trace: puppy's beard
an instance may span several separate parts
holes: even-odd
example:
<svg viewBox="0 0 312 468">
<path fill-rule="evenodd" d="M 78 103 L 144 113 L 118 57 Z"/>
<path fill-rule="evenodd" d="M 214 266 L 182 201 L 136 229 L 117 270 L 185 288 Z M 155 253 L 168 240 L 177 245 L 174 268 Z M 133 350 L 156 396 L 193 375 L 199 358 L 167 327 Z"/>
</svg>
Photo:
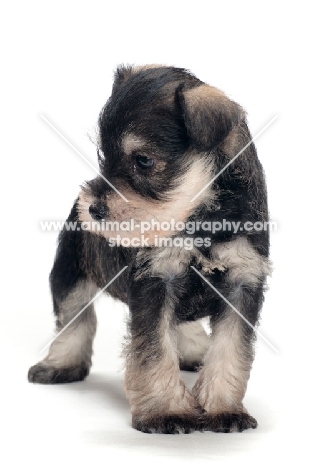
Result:
<svg viewBox="0 0 312 468">
<path fill-rule="evenodd" d="M 100 201 L 93 196 L 88 188 L 83 188 L 79 195 L 78 205 L 79 219 L 85 228 L 108 239 L 117 237 L 130 239 L 139 238 L 142 234 L 149 239 L 149 246 L 155 245 L 156 239 L 168 238 L 178 233 L 176 224 L 180 222 L 186 223 L 189 217 L 201 203 L 212 205 L 215 195 L 210 184 L 192 203 L 191 201 L 198 193 L 213 177 L 213 166 L 205 156 L 194 160 L 181 177 L 179 185 L 168 194 L 168 201 L 162 202 L 144 198 L 132 190 L 121 191 L 128 201 L 127 203 L 116 193 L 108 194 L 103 202 L 107 208 L 109 215 L 102 223 L 103 229 L 100 228 L 101 223 L 94 221 L 89 212 L 90 205 Z"/>
</svg>

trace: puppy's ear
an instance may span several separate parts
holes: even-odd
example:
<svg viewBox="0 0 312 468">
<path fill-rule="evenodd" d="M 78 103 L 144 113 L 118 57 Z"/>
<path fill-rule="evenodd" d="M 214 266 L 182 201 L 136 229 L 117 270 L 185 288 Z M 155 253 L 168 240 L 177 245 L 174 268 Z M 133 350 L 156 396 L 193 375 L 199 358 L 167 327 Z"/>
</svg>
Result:
<svg viewBox="0 0 312 468">
<path fill-rule="evenodd" d="M 206 84 L 202 84 L 197 87 L 185 90 L 183 85 L 179 86 L 176 91 L 183 115 L 188 134 L 194 146 L 205 151 L 209 151 L 222 142 L 233 128 L 236 126 L 245 115 L 244 111 L 239 105 L 232 101 L 223 93 L 219 90 Z"/>
</svg>

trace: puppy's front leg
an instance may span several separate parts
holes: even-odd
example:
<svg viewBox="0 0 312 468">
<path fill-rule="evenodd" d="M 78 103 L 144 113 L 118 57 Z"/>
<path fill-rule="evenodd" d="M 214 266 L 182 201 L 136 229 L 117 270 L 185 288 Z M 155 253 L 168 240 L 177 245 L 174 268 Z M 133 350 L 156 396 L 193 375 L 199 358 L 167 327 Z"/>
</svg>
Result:
<svg viewBox="0 0 312 468">
<path fill-rule="evenodd" d="M 133 427 L 143 432 L 172 433 L 190 433 L 198 427 L 202 411 L 197 405 L 194 398 L 187 390 L 180 377 L 177 347 L 177 334 L 175 321 L 173 315 L 174 297 L 169 285 L 159 278 L 150 277 L 143 280 L 133 280 L 130 296 L 130 310 L 131 314 L 130 331 L 131 339 L 126 354 L 125 390 L 131 406 Z"/>
<path fill-rule="evenodd" d="M 263 293 L 266 275 L 270 273 L 270 267 L 268 261 L 257 253 L 245 238 L 241 238 L 234 241 L 216 246 L 213 250 L 214 258 L 226 266 L 226 271 L 223 284 L 218 285 L 228 303 L 221 297 L 216 296 L 214 303 L 214 313 L 211 317 L 210 322 L 212 331 L 206 356 L 193 392 L 198 402 L 207 412 L 203 429 L 219 432 L 225 432 L 240 431 L 258 426 L 256 420 L 248 414 L 242 403 L 246 390 L 254 355 L 253 344 L 255 337 L 255 326 L 257 322 L 263 299 Z M 208 279 L 213 283 L 213 274 Z"/>
<path fill-rule="evenodd" d="M 205 357 L 204 364 L 199 374 L 198 380 L 195 385 L 193 392 L 198 402 L 207 412 L 202 429 L 218 432 L 225 432 L 242 431 L 248 428 L 257 428 L 257 422 L 245 409 L 242 402 L 245 394 L 253 357 L 252 343 L 253 339 L 253 331 L 247 329 L 248 325 L 232 310 L 228 308 L 217 318 L 211 319 L 210 323 L 212 331 L 209 343 L 208 351 Z"/>
</svg>

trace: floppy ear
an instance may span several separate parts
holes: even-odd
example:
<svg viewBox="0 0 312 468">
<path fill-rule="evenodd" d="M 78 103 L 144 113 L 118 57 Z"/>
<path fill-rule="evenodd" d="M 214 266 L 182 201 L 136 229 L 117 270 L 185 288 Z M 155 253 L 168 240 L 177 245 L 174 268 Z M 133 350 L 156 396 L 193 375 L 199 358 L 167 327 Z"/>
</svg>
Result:
<svg viewBox="0 0 312 468">
<path fill-rule="evenodd" d="M 233 128 L 236 126 L 245 115 L 244 111 L 239 105 L 232 101 L 222 92 L 218 89 L 205 84 L 201 84 L 195 88 L 184 90 L 182 85 L 177 88 L 177 93 L 188 134 L 194 146 L 202 150 L 209 151 L 222 142 Z"/>
</svg>

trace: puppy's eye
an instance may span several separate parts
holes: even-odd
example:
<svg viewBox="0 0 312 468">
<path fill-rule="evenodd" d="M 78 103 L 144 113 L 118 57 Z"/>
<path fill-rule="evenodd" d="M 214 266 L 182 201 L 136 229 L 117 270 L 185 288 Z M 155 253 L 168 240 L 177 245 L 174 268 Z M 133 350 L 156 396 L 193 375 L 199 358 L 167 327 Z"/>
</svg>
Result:
<svg viewBox="0 0 312 468">
<path fill-rule="evenodd" d="M 152 168 L 153 167 L 155 163 L 154 159 L 148 158 L 146 156 L 138 155 L 135 158 L 135 160 L 136 166 L 143 170 L 147 170 Z"/>
</svg>

